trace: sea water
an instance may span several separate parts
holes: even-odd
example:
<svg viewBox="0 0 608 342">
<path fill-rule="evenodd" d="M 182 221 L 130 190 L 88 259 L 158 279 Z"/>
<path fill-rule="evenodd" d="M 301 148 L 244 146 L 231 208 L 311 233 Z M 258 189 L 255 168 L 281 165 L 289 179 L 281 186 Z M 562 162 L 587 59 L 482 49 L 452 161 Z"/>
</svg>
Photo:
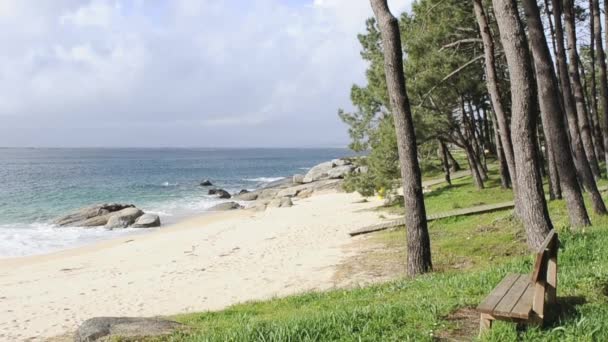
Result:
<svg viewBox="0 0 608 342">
<path fill-rule="evenodd" d="M 352 154 L 346 149 L 134 149 L 52 149 L 30 148 L 0 148 L 0 257 L 11 257 L 47 253 L 121 235 L 140 233 L 147 230 L 130 229 L 109 231 L 102 228 L 56 227 L 51 224 L 53 219 L 82 207 L 103 203 L 114 202 L 134 204 L 146 212 L 159 214 L 164 226 L 189 216 L 200 215 L 221 200 L 207 194 L 208 189 L 198 184 L 205 179 L 211 180 L 215 187 L 222 188 L 232 193 L 245 189 L 252 190 L 297 173 L 304 173 L 315 164 Z"/>
</svg>

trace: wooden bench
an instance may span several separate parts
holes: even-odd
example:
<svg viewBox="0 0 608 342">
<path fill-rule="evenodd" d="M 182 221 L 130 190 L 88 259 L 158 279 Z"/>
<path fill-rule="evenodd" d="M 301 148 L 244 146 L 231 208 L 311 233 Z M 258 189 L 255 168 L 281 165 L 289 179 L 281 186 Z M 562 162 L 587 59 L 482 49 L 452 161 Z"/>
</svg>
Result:
<svg viewBox="0 0 608 342">
<path fill-rule="evenodd" d="M 480 324 L 480 332 L 491 328 L 493 320 L 502 320 L 520 323 L 542 325 L 545 318 L 546 306 L 556 303 L 557 279 L 557 259 L 559 243 L 557 234 L 553 229 L 549 234 L 536 254 L 536 259 L 531 277 L 525 274 L 508 274 L 481 304 L 476 309 L 481 313 Z"/>
</svg>

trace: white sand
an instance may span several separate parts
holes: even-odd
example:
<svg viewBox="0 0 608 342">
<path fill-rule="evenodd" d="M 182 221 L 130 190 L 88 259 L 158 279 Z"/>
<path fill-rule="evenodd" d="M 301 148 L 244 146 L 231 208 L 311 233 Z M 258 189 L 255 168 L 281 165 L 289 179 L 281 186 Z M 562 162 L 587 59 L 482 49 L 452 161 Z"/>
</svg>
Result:
<svg viewBox="0 0 608 342">
<path fill-rule="evenodd" d="M 74 330 L 84 320 L 97 316 L 151 316 L 220 309 L 239 302 L 287 295 L 309 290 L 321 290 L 333 287 L 332 279 L 335 267 L 346 255 L 342 247 L 349 242 L 348 231 L 379 222 L 379 213 L 367 209 L 378 206 L 380 202 L 356 203 L 362 198 L 356 194 L 328 193 L 296 201 L 294 208 L 270 209 L 264 212 L 243 211 L 205 215 L 148 234 L 126 237 L 93 245 L 43 256 L 0 260 L 0 341 L 16 341 L 30 338 L 40 340 Z"/>
</svg>

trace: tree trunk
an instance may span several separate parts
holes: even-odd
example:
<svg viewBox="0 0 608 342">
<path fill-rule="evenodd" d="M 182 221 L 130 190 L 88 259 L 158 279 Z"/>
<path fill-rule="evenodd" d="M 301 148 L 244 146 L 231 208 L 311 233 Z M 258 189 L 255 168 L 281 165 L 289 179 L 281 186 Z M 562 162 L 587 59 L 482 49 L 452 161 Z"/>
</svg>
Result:
<svg viewBox="0 0 608 342">
<path fill-rule="evenodd" d="M 573 93 L 576 105 L 576 110 L 579 128 L 585 153 L 595 179 L 599 179 L 601 174 L 599 168 L 593 145 L 592 136 L 588 119 L 587 110 L 579 69 L 579 59 L 576 42 L 576 31 L 574 13 L 574 7 L 573 0 L 564 0 L 564 19 L 567 36 L 569 59 L 569 73 L 571 81 Z"/>
<path fill-rule="evenodd" d="M 405 221 L 407 229 L 407 272 L 409 276 L 415 276 L 432 270 L 430 239 L 427 226 L 426 215 L 421 179 L 421 174 L 417 157 L 417 146 L 410 105 L 406 90 L 400 34 L 398 21 L 391 13 L 388 7 L 387 0 L 370 0 L 372 8 L 377 20 L 381 33 L 381 37 L 384 54 L 384 60 L 388 94 L 395 124 L 403 187 L 405 206 Z"/>
<path fill-rule="evenodd" d="M 557 61 L 558 67 L 562 76 L 561 83 L 562 100 L 566 114 L 575 166 L 579 177 L 583 185 L 591 195 L 593 209 L 597 214 L 606 215 L 606 208 L 598 189 L 588 161 L 585 152 L 581 139 L 574 101 L 570 86 L 570 80 L 568 76 L 568 67 L 566 61 L 566 57 L 561 17 L 561 0 L 552 0 L 554 24 L 555 29 L 557 50 Z M 556 157 L 560 154 L 557 150 L 555 152 Z"/>
<path fill-rule="evenodd" d="M 511 136 L 506 113 L 503 106 L 496 68 L 494 42 L 491 33 L 486 15 L 482 4 L 482 0 L 474 0 L 474 5 L 475 13 L 478 23 L 484 46 L 485 68 L 487 82 L 487 86 L 495 116 L 498 129 L 500 136 L 500 141 L 505 158 L 509 174 L 512 180 L 516 179 L 516 171 Z M 512 185 L 515 196 L 517 197 L 517 182 L 513 181 Z"/>
<path fill-rule="evenodd" d="M 597 58 L 599 65 L 600 73 L 599 71 L 600 97 L 601 116 L 598 112 L 600 127 L 603 125 L 601 137 L 603 141 L 604 151 L 604 159 L 606 163 L 606 167 L 608 168 L 608 135 L 606 131 L 608 128 L 608 80 L 607 71 L 605 50 L 604 50 L 600 16 L 600 11 L 599 0 L 593 0 L 593 7 L 594 9 L 593 14 L 596 24 L 594 28 L 595 38 L 595 45 L 597 53 Z M 608 9 L 608 2 L 604 1 L 604 6 L 605 10 Z M 608 29 L 606 30 L 607 38 L 606 37 L 608 43 Z M 608 20 L 605 16 L 606 24 L 608 24 Z"/>
<path fill-rule="evenodd" d="M 511 132 L 516 170 L 517 170 L 516 178 L 519 201 L 519 213 L 527 233 L 528 245 L 533 249 L 537 249 L 543 243 L 544 239 L 553 227 L 550 219 L 538 169 L 535 142 L 535 135 L 536 121 L 533 94 L 533 78 L 531 60 L 525 35 L 515 0 L 493 0 L 494 10 L 509 71 L 511 84 L 511 96 L 512 109 Z"/>
<path fill-rule="evenodd" d="M 499 170 L 501 182 L 501 188 L 506 189 L 511 188 L 511 181 L 505 155 L 502 146 L 500 138 L 500 134 L 496 120 L 495 115 L 492 122 L 495 138 L 496 153 L 499 165 Z"/>
<path fill-rule="evenodd" d="M 445 175 L 445 179 L 448 184 L 451 185 L 450 164 L 449 166 L 447 147 L 445 143 L 441 140 L 439 140 L 441 158 L 444 171 Z"/>
<path fill-rule="evenodd" d="M 595 49 L 596 34 L 600 39 L 601 44 L 601 30 L 600 17 L 595 15 L 595 2 L 600 0 L 589 0 L 590 20 L 590 37 L 589 52 L 591 61 L 590 70 L 591 74 L 590 95 L 590 123 L 592 123 L 592 132 L 596 154 L 596 156 L 598 163 L 604 154 L 603 141 L 601 131 L 598 110 L 597 89 L 596 48 Z M 599 31 L 596 31 L 596 26 L 599 25 Z M 599 12 L 599 3 L 598 5 L 598 14 Z"/>
<path fill-rule="evenodd" d="M 448 158 L 450 165 L 450 170 L 453 174 L 454 173 L 459 171 L 463 169 L 462 168 L 458 162 L 455 159 L 451 153 L 449 149 L 447 151 Z"/>
<path fill-rule="evenodd" d="M 536 0 L 523 0 L 524 9 L 526 14 L 528 29 L 533 55 L 538 87 L 538 93 L 545 132 L 545 138 L 550 145 L 549 154 L 550 158 L 554 158 L 558 167 L 559 178 L 567 205 L 571 225 L 575 227 L 588 226 L 590 222 L 580 187 L 576 177 L 573 159 L 568 142 L 563 110 L 559 100 L 560 94 L 553 64 L 545 63 L 552 58 L 545 37 L 539 10 Z"/>
</svg>

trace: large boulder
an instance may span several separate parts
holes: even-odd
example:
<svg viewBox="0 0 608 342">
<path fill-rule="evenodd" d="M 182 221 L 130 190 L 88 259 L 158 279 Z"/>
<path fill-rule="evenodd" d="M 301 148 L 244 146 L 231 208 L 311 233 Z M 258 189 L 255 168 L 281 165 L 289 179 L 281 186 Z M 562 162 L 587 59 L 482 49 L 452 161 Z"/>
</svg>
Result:
<svg viewBox="0 0 608 342">
<path fill-rule="evenodd" d="M 273 188 L 269 188 L 267 189 L 263 189 L 260 193 L 258 197 L 259 200 L 265 200 L 274 198 L 280 190 L 281 189 Z"/>
<path fill-rule="evenodd" d="M 295 186 L 297 187 L 292 187 L 281 190 L 276 194 L 276 197 L 282 198 L 283 197 L 294 197 L 298 195 L 298 193 L 304 188 L 301 186 Z"/>
<path fill-rule="evenodd" d="M 303 179 L 303 183 L 309 183 L 329 178 L 327 172 L 333 168 L 333 164 L 330 160 L 330 162 L 326 162 L 315 166 L 307 173 Z"/>
<path fill-rule="evenodd" d="M 161 225 L 160 217 L 158 215 L 154 214 L 149 214 L 149 213 L 143 215 L 139 217 L 131 227 L 134 228 L 145 228 L 160 227 Z"/>
<path fill-rule="evenodd" d="M 130 340 L 135 340 L 160 337 L 171 334 L 182 326 L 180 323 L 159 318 L 116 317 L 98 317 L 87 320 L 79 327 L 74 336 L 74 342 L 110 341 L 127 339 Z"/>
<path fill-rule="evenodd" d="M 231 210 L 242 209 L 243 207 L 239 204 L 235 202 L 224 202 L 226 203 L 221 203 L 214 206 L 209 209 L 209 211 L 227 211 Z"/>
<path fill-rule="evenodd" d="M 221 189 L 218 189 L 216 192 L 216 194 L 219 198 L 224 199 L 230 199 L 232 197 L 230 193 L 225 190 Z"/>
<path fill-rule="evenodd" d="M 350 160 L 346 159 L 335 159 L 331 161 L 334 167 L 336 167 L 350 165 L 352 164 Z"/>
<path fill-rule="evenodd" d="M 140 209 L 136 208 L 126 208 L 113 214 L 109 219 L 105 227 L 105 228 L 109 229 L 126 228 L 132 225 L 138 218 L 144 214 Z"/>
<path fill-rule="evenodd" d="M 259 193 L 255 192 L 245 192 L 247 193 L 242 193 L 238 195 L 234 196 L 235 201 L 236 200 L 243 201 L 253 201 L 259 198 Z"/>
<path fill-rule="evenodd" d="M 106 224 L 111 215 L 107 215 L 127 208 L 135 207 L 131 204 L 124 204 L 112 203 L 110 204 L 103 204 L 82 208 L 75 212 L 59 218 L 52 223 L 62 227 L 68 226 L 85 227 L 102 226 Z"/>
<path fill-rule="evenodd" d="M 331 179 L 340 179 L 344 178 L 353 171 L 354 168 L 350 165 L 345 165 L 343 166 L 338 166 L 329 170 L 327 173 L 328 178 Z"/>
</svg>

